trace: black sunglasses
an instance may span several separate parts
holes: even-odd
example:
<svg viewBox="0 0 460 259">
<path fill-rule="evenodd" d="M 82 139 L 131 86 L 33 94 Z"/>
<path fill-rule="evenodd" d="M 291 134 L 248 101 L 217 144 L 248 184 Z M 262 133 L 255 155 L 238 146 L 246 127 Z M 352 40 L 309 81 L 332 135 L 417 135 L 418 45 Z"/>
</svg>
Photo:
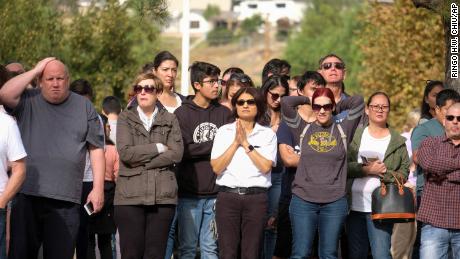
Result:
<svg viewBox="0 0 460 259">
<path fill-rule="evenodd" d="M 319 112 L 322 108 L 323 109 L 326 111 L 332 111 L 333 107 L 334 107 L 332 103 L 328 103 L 330 104 L 321 105 L 315 104 L 312 105 L 312 110 L 315 111 Z"/>
<path fill-rule="evenodd" d="M 144 85 L 146 86 L 138 85 L 134 85 L 133 87 L 133 91 L 137 94 L 141 93 L 143 89 L 146 93 L 148 93 L 150 94 L 156 92 L 156 89 L 154 85 Z"/>
<path fill-rule="evenodd" d="M 321 65 L 322 69 L 328 70 L 332 68 L 334 66 L 336 69 L 343 70 L 345 67 L 344 63 L 340 62 L 326 62 L 328 63 L 324 63 Z"/>
<path fill-rule="evenodd" d="M 456 122 L 460 122 L 460 116 L 448 115 L 445 116 L 445 117 L 447 121 L 453 121 L 455 119 L 458 121 Z"/>
<path fill-rule="evenodd" d="M 256 105 L 256 101 L 253 99 L 243 100 L 245 99 L 240 99 L 236 101 L 236 104 L 239 106 L 244 106 L 244 105 L 246 102 L 248 106 L 251 106 Z"/>
<path fill-rule="evenodd" d="M 245 74 L 237 73 L 235 73 L 230 76 L 229 81 L 231 80 L 236 81 L 238 81 L 242 83 L 248 83 L 252 82 L 251 78 Z"/>
<path fill-rule="evenodd" d="M 282 95 L 275 93 L 271 93 L 273 92 L 267 91 L 270 93 L 271 97 L 272 100 L 275 101 L 279 99 L 280 98 L 284 97 L 284 95 Z"/>
</svg>

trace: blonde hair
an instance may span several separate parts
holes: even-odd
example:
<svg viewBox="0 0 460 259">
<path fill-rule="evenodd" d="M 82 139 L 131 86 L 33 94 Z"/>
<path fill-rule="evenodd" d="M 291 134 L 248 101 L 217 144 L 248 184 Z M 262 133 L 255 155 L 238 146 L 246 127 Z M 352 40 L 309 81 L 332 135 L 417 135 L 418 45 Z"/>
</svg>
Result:
<svg viewBox="0 0 460 259">
<path fill-rule="evenodd" d="M 403 127 L 403 132 L 410 132 L 418 123 L 420 119 L 421 115 L 420 108 L 419 110 L 418 108 L 411 111 L 407 114 L 406 121 Z"/>
</svg>

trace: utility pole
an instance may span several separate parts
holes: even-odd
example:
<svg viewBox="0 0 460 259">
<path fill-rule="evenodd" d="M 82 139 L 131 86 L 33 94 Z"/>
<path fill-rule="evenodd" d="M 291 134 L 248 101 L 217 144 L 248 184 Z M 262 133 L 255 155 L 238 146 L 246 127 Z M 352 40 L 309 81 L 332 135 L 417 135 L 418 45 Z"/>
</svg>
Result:
<svg viewBox="0 0 460 259">
<path fill-rule="evenodd" d="M 271 55 L 271 45 L 270 47 L 271 41 L 270 42 L 271 25 L 269 19 L 269 14 L 267 14 L 265 18 L 264 27 L 264 52 L 263 57 L 265 61 L 268 61 Z"/>
<path fill-rule="evenodd" d="M 190 50 L 190 7 L 189 0 L 183 0 L 182 25 L 182 44 L 181 67 L 181 94 L 187 97 L 189 87 L 188 78 L 189 80 L 188 73 L 189 62 Z"/>
</svg>

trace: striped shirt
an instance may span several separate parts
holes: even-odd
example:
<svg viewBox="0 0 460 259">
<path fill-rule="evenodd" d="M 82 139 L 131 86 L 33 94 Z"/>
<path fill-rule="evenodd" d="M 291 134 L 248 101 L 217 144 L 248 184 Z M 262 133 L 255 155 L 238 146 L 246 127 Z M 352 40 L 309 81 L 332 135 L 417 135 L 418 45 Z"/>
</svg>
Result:
<svg viewBox="0 0 460 259">
<path fill-rule="evenodd" d="M 439 228 L 452 229 L 460 229 L 460 145 L 455 145 L 449 138 L 445 136 L 429 137 L 422 142 L 417 154 L 419 164 L 424 171 L 426 180 L 421 203 L 417 216 L 418 220 L 429 224 Z"/>
</svg>

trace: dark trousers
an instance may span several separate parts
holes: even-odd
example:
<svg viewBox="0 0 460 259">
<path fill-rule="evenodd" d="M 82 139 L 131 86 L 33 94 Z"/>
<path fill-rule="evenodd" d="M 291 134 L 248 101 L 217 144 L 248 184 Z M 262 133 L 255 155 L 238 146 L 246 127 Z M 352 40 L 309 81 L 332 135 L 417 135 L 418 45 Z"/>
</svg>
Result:
<svg viewBox="0 0 460 259">
<path fill-rule="evenodd" d="M 292 240 L 292 235 L 291 224 L 289 214 L 289 203 L 284 202 L 280 202 L 278 210 L 277 229 L 277 235 L 275 248 L 274 252 L 274 256 L 285 258 L 289 258 L 291 254 Z"/>
<path fill-rule="evenodd" d="M 421 236 L 421 232 L 423 223 L 421 221 L 417 221 L 416 228 L 416 237 L 413 247 L 412 259 L 419 259 L 420 257 Z M 420 207 L 422 191 L 417 191 L 416 200 L 416 208 L 417 212 Z"/>
<path fill-rule="evenodd" d="M 43 256 L 47 259 L 72 259 L 75 251 L 75 246 L 79 223 L 79 213 L 80 205 L 75 203 L 47 198 L 22 194 L 18 194 L 13 202 L 11 217 L 11 232 L 9 256 L 10 259 L 37 259 L 39 247 L 43 244 Z"/>
<path fill-rule="evenodd" d="M 153 205 L 149 206 L 139 205 L 115 205 L 115 222 L 118 227 L 120 239 L 120 245 L 121 255 L 123 259 L 164 259 L 170 224 L 174 216 L 175 210 L 175 205 Z"/>
<path fill-rule="evenodd" d="M 83 182 L 82 189 L 81 203 L 82 205 L 80 209 L 80 222 L 79 229 L 77 237 L 76 250 L 77 259 L 84 259 L 88 258 L 88 240 L 89 236 L 88 231 L 88 222 L 89 216 L 83 206 L 86 202 L 88 196 L 91 191 L 93 186 L 93 182 Z"/>
<path fill-rule="evenodd" d="M 112 234 L 97 234 L 97 240 L 98 248 L 100 252 L 100 258 L 103 259 L 111 259 L 113 258 L 112 253 Z M 88 243 L 89 247 L 88 248 L 87 259 L 96 259 L 96 250 L 95 252 L 96 244 L 96 235 L 92 234 L 90 234 L 88 239 Z"/>
<path fill-rule="evenodd" d="M 267 193 L 240 195 L 236 193 L 219 192 L 217 197 L 216 206 L 216 220 L 218 232 L 219 259 L 233 259 L 237 258 L 246 259 L 252 259 L 259 258 L 260 248 L 262 244 L 264 227 L 265 227 L 266 218 L 268 203 Z M 240 244 L 241 250 L 241 255 L 238 254 Z"/>
</svg>

